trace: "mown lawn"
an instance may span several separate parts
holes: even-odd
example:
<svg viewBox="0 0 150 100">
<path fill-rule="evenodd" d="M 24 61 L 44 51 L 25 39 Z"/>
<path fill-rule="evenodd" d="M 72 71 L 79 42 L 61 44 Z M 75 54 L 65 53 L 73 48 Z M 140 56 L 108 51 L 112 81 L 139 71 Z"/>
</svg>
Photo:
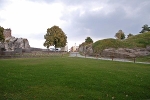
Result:
<svg viewBox="0 0 150 100">
<path fill-rule="evenodd" d="M 146 64 L 127 63 L 111 61 L 107 61 L 92 59 L 77 58 L 63 57 L 43 57 L 43 58 L 9 59 L 3 59 L 5 60 L 0 59 L 0 100 L 113 100 L 111 99 L 120 100 L 146 100 L 150 99 L 150 65 Z"/>
</svg>

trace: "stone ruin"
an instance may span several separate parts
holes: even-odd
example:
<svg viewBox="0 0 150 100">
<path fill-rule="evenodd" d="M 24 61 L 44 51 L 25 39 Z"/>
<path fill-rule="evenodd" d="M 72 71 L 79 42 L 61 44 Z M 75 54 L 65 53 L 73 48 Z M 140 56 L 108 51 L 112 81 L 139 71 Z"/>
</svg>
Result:
<svg viewBox="0 0 150 100">
<path fill-rule="evenodd" d="M 6 38 L 4 43 L 5 47 L 5 50 L 8 51 L 13 51 L 17 48 L 28 49 L 30 49 L 30 46 L 28 40 L 24 38 L 17 38 L 13 37 L 9 37 L 7 38 Z"/>
<path fill-rule="evenodd" d="M 11 29 L 4 29 L 4 34 L 3 32 L 5 39 L 4 43 L 0 43 L 0 48 L 2 53 L 2 51 L 6 52 L 10 52 L 12 51 L 21 52 L 22 54 L 22 50 L 30 52 L 30 47 L 28 39 L 24 38 L 16 38 L 12 36 L 11 35 Z"/>
</svg>

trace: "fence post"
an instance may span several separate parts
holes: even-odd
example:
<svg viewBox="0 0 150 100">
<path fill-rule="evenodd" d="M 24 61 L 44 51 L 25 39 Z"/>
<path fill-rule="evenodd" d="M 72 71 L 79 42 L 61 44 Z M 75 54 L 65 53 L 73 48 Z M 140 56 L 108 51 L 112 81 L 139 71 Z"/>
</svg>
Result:
<svg viewBox="0 0 150 100">
<path fill-rule="evenodd" d="M 96 54 L 96 59 L 98 59 L 98 54 Z"/>
<path fill-rule="evenodd" d="M 114 53 L 111 54 L 112 62 L 114 59 Z"/>
<path fill-rule="evenodd" d="M 112 58 L 112 62 L 114 58 L 114 57 L 113 55 Z"/>
<path fill-rule="evenodd" d="M 137 57 L 132 58 L 134 59 L 134 64 L 136 59 L 135 58 Z"/>
</svg>

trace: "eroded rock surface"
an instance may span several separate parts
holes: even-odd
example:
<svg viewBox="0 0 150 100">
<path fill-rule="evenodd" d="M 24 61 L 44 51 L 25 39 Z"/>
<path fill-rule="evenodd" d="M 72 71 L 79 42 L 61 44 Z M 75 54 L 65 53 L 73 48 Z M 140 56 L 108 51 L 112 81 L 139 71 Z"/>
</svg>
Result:
<svg viewBox="0 0 150 100">
<path fill-rule="evenodd" d="M 24 38 L 16 38 L 12 36 L 7 38 L 6 38 L 4 43 L 0 43 L 0 47 L 3 48 L 5 48 L 6 51 L 14 51 L 16 48 L 29 49 L 30 47 L 28 39 Z"/>
<path fill-rule="evenodd" d="M 150 46 L 148 46 L 145 48 L 133 48 L 135 49 L 127 48 L 117 48 L 119 49 L 111 48 L 105 49 L 100 53 L 101 52 L 97 53 L 94 53 L 92 48 L 92 44 L 87 46 L 82 46 L 79 48 L 79 52 L 83 53 L 84 55 L 85 53 L 90 56 L 94 56 L 95 54 L 99 54 L 101 56 L 108 57 L 113 56 L 117 58 L 125 58 L 123 57 L 127 58 L 130 57 L 128 58 L 135 57 L 146 56 L 150 55 Z"/>
</svg>

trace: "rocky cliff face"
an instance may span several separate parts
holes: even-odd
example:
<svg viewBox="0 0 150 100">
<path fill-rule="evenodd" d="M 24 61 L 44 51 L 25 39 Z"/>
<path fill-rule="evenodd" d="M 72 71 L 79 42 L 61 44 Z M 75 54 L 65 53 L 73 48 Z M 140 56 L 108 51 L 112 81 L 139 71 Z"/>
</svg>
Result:
<svg viewBox="0 0 150 100">
<path fill-rule="evenodd" d="M 138 57 L 142 56 L 146 56 L 150 55 L 150 50 L 149 50 L 146 48 L 136 48 L 132 49 L 126 48 L 120 48 L 116 49 L 112 48 L 107 49 L 103 50 L 104 51 L 100 54 L 103 56 L 104 56 L 108 57 L 113 56 L 117 58 L 125 58 L 123 57 L 127 58 Z"/>
<path fill-rule="evenodd" d="M 126 48 L 117 48 L 119 49 L 111 48 L 105 49 L 100 53 L 101 52 L 97 53 L 94 53 L 92 48 L 92 44 L 87 46 L 82 46 L 79 48 L 79 52 L 80 52 L 84 54 L 86 54 L 90 56 L 95 56 L 95 54 L 99 54 L 100 56 L 107 57 L 111 57 L 112 56 L 118 58 L 128 58 L 135 57 L 146 56 L 150 55 L 150 46 L 148 46 L 145 48 L 136 48 L 132 49 Z"/>
<path fill-rule="evenodd" d="M 24 38 L 16 38 L 11 36 L 11 37 L 6 38 L 4 43 L 0 43 L 0 47 L 3 48 L 5 48 L 6 51 L 14 51 L 16 48 L 29 49 L 30 47 L 28 40 Z"/>
</svg>

